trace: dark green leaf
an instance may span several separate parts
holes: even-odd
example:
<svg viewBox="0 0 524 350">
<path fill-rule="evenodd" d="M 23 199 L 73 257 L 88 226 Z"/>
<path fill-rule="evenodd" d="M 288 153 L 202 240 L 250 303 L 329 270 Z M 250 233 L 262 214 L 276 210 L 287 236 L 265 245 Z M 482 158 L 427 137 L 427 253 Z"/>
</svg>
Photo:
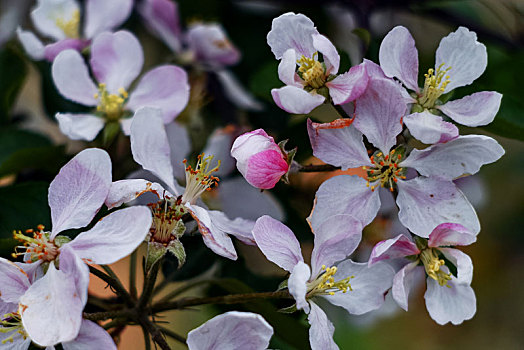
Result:
<svg viewBox="0 0 524 350">
<path fill-rule="evenodd" d="M 18 55 L 15 51 L 9 48 L 6 48 L 0 51 L 0 124 L 7 124 L 9 112 L 23 84 L 27 71 L 25 63 L 22 57 Z"/>
</svg>

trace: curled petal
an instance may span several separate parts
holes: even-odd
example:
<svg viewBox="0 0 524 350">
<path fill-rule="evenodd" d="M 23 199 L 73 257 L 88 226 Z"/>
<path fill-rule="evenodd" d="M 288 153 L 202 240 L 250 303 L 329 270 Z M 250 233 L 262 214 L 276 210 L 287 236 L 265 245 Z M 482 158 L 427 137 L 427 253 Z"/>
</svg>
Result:
<svg viewBox="0 0 524 350">
<path fill-rule="evenodd" d="M 370 266 L 382 260 L 400 258 L 411 255 L 415 255 L 420 253 L 420 251 L 415 244 L 409 238 L 402 234 L 400 234 L 394 238 L 386 240 L 380 242 L 375 245 L 372 251 L 369 259 L 368 264 Z"/>
<path fill-rule="evenodd" d="M 444 143 L 459 137 L 459 131 L 457 127 L 451 123 L 443 121 L 442 117 L 433 114 L 425 110 L 425 111 L 418 113 L 414 113 L 404 117 L 403 122 L 408 128 L 413 137 L 426 144 Z"/>
<path fill-rule="evenodd" d="M 326 74 L 337 74 L 339 69 L 340 61 L 340 57 L 335 47 L 324 35 L 318 34 L 313 34 L 313 46 L 318 52 L 322 53 L 326 67 Z"/>
<path fill-rule="evenodd" d="M 471 284 L 473 276 L 473 264 L 471 259 L 468 255 L 457 249 L 451 248 L 439 248 L 440 252 L 442 252 L 445 257 L 455 265 L 457 269 L 457 273 L 456 282 L 462 284 Z"/>
<path fill-rule="evenodd" d="M 274 101 L 280 108 L 291 114 L 306 114 L 311 112 L 315 108 L 324 103 L 326 97 L 315 93 L 310 93 L 298 87 L 289 85 L 278 89 L 272 89 L 271 93 Z"/>
<path fill-rule="evenodd" d="M 298 87 L 302 89 L 303 83 L 299 77 L 296 73 L 297 64 L 295 49 L 287 49 L 284 53 L 278 67 L 278 74 L 279 78 L 284 84 Z"/>
<path fill-rule="evenodd" d="M 289 293 L 293 296 L 296 302 L 296 306 L 298 310 L 303 310 L 307 313 L 310 311 L 309 304 L 306 300 L 307 288 L 307 281 L 310 279 L 311 275 L 310 267 L 300 260 L 294 267 L 289 277 L 288 284 Z"/>
<path fill-rule="evenodd" d="M 458 123 L 472 127 L 486 125 L 493 121 L 500 107 L 502 95 L 500 93 L 491 91 L 483 91 L 466 96 L 458 100 L 450 101 L 443 105 L 436 107 L 452 119 Z"/>
<path fill-rule="evenodd" d="M 275 56 L 279 60 L 288 49 L 294 49 L 297 55 L 295 59 L 299 59 L 301 55 L 311 58 L 313 54 L 316 50 L 313 45 L 313 35 L 318 33 L 317 29 L 309 18 L 302 14 L 295 14 L 290 12 L 273 19 L 271 31 L 267 34 L 267 42 Z"/>
<path fill-rule="evenodd" d="M 410 291 L 414 284 L 418 274 L 421 274 L 423 270 L 423 266 L 417 266 L 418 262 L 413 262 L 406 265 L 394 276 L 392 290 L 392 295 L 394 299 L 400 307 L 406 311 L 408 310 L 408 300 Z"/>
<path fill-rule="evenodd" d="M 143 179 L 131 179 L 129 180 L 121 180 L 113 182 L 109 192 L 105 201 L 105 205 L 110 209 L 132 201 L 148 192 L 155 194 L 157 199 L 167 197 L 173 198 L 174 196 L 164 189 L 160 184 Z"/>
<path fill-rule="evenodd" d="M 95 138 L 103 128 L 105 124 L 105 120 L 97 116 L 90 114 L 79 114 L 57 113 L 55 117 L 57 119 L 61 132 L 73 140 L 80 140 L 91 141 L 95 139 Z"/>
<path fill-rule="evenodd" d="M 470 232 L 467 228 L 459 224 L 445 223 L 436 227 L 432 232 L 429 237 L 428 244 L 429 247 L 452 246 L 461 245 L 461 246 L 473 244 L 476 240 L 476 236 Z"/>
<path fill-rule="evenodd" d="M 329 88 L 329 92 L 334 104 L 345 104 L 358 98 L 364 93 L 368 85 L 369 80 L 364 63 L 353 67 L 347 72 L 339 75 L 334 79 L 325 84 Z"/>
</svg>

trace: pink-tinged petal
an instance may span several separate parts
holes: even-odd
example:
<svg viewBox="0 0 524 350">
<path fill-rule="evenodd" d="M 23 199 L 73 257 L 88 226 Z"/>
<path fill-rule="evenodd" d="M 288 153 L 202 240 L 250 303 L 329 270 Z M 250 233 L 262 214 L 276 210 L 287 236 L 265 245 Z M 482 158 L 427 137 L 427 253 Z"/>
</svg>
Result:
<svg viewBox="0 0 524 350">
<path fill-rule="evenodd" d="M 47 272 L 45 276 L 35 282 L 20 299 L 19 310 L 24 328 L 27 333 L 33 342 L 41 346 L 51 346 L 61 342 L 67 342 L 73 340 L 78 334 L 82 320 L 82 312 L 84 304 L 77 292 L 75 284 L 74 277 L 56 269 L 54 264 L 50 264 Z"/>
<path fill-rule="evenodd" d="M 185 167 L 182 161 L 187 158 L 191 150 L 191 141 L 186 127 L 175 121 L 166 125 L 165 126 L 166 132 L 170 149 L 172 167 L 175 178 L 180 180 L 185 179 Z"/>
<path fill-rule="evenodd" d="M 325 97 L 315 93 L 310 93 L 298 87 L 288 85 L 278 89 L 272 89 L 271 92 L 274 102 L 282 109 L 291 114 L 307 114 L 320 105 L 325 102 Z"/>
<path fill-rule="evenodd" d="M 25 272 L 31 284 L 32 283 L 43 276 L 43 273 L 41 265 L 44 261 L 40 260 L 32 263 L 25 263 L 15 262 L 15 264 Z"/>
<path fill-rule="evenodd" d="M 239 61 L 241 56 L 240 52 L 230 41 L 221 25 L 215 23 L 211 24 L 207 24 L 197 23 L 190 26 L 186 34 L 186 41 L 195 58 L 198 62 L 213 68 L 220 68 L 226 66 L 235 64 Z"/>
<path fill-rule="evenodd" d="M 270 216 L 279 221 L 284 221 L 285 214 L 281 204 L 278 201 L 269 191 L 262 191 L 248 184 L 243 177 L 238 176 L 233 178 L 220 181 L 220 184 L 216 190 L 221 204 L 221 210 L 230 217 L 239 217 L 251 220 L 255 220 L 264 215 Z"/>
<path fill-rule="evenodd" d="M 278 74 L 279 78 L 284 84 L 298 87 L 302 89 L 303 83 L 300 78 L 296 73 L 297 63 L 295 50 L 291 48 L 286 50 L 283 55 L 278 67 Z"/>
<path fill-rule="evenodd" d="M 355 251 L 361 240 L 362 234 L 362 223 L 349 215 L 334 215 L 326 218 L 323 222 L 319 224 L 317 228 L 314 232 L 314 246 L 311 257 L 312 275 L 314 278 L 321 273 L 322 265 L 329 267 L 346 258 Z"/>
<path fill-rule="evenodd" d="M 53 62 L 56 57 L 63 51 L 70 49 L 78 51 L 82 50 L 89 45 L 88 41 L 77 39 L 67 38 L 54 43 L 49 44 L 45 46 L 44 51 L 44 56 L 49 62 Z"/>
<path fill-rule="evenodd" d="M 315 49 L 323 55 L 325 65 L 327 74 L 337 74 L 339 69 L 340 63 L 340 57 L 335 47 L 328 38 L 323 35 L 319 34 L 313 34 L 313 45 Z"/>
<path fill-rule="evenodd" d="M 302 14 L 295 14 L 290 12 L 273 19 L 271 31 L 267 34 L 267 42 L 276 59 L 280 59 L 288 49 L 294 49 L 297 55 L 295 59 L 299 59 L 303 55 L 310 59 L 316 50 L 313 45 L 313 35 L 318 33 L 317 29 L 309 18 Z"/>
<path fill-rule="evenodd" d="M 453 280 L 457 283 L 464 284 L 471 284 L 473 276 L 473 264 L 471 259 L 468 255 L 457 249 L 449 248 L 439 248 L 440 252 L 442 252 L 444 256 L 456 266 L 457 270 L 457 277 Z"/>
<path fill-rule="evenodd" d="M 190 350 L 215 350 L 219 349 L 238 350 L 243 350 L 247 349 L 254 350 L 265 350 L 269 345 L 270 340 L 273 333 L 273 328 L 266 322 L 262 316 L 253 313 L 243 312 L 231 311 L 226 313 L 219 315 L 211 319 L 199 327 L 189 332 L 187 338 L 187 344 Z"/>
<path fill-rule="evenodd" d="M 205 209 L 195 205 L 185 205 L 189 208 L 190 213 L 197 223 L 205 245 L 217 254 L 232 260 L 237 260 L 237 254 L 231 239 L 224 231 L 213 222 L 213 218 L 211 212 Z"/>
<path fill-rule="evenodd" d="M 307 124 L 308 133 L 314 156 L 329 164 L 336 166 L 340 166 L 343 170 L 367 165 L 371 165 L 370 159 L 362 139 L 362 133 L 352 126 L 351 127 L 352 119 L 338 119 L 329 123 L 315 123 L 308 119 Z"/>
<path fill-rule="evenodd" d="M 88 38 L 93 38 L 97 35 L 105 31 L 111 31 L 122 24 L 129 16 L 133 7 L 133 0 L 113 0 L 109 1 L 105 0 L 86 0 L 84 35 Z"/>
<path fill-rule="evenodd" d="M 44 57 L 44 45 L 33 32 L 23 30 L 19 27 L 16 31 L 17 36 L 19 40 L 23 47 L 26 54 L 34 60 L 42 60 Z"/>
<path fill-rule="evenodd" d="M 3 258 L 0 258 L 0 298 L 3 302 L 10 303 L 17 303 L 21 297 L 30 286 L 30 282 L 27 273 L 23 269 L 12 262 Z"/>
<path fill-rule="evenodd" d="M 142 107 L 154 107 L 162 110 L 162 118 L 165 124 L 169 123 L 175 119 L 185 108 L 189 99 L 189 87 L 187 73 L 181 68 L 171 65 L 165 65 L 153 69 L 145 74 L 140 80 L 130 96 L 126 106 L 130 109 L 135 111 Z"/>
<path fill-rule="evenodd" d="M 162 118 L 162 113 L 160 109 L 147 107 L 143 107 L 136 112 L 131 127 L 131 135 L 130 133 L 131 148 L 134 160 L 145 169 L 152 172 L 168 185 L 171 190 L 175 191 L 174 177 L 171 162 L 170 148 L 166 132 Z"/>
<path fill-rule="evenodd" d="M 393 281 L 392 291 L 392 295 L 394 299 L 400 307 L 406 311 L 408 311 L 408 307 L 409 295 L 410 291 L 414 285 L 418 275 L 423 273 L 423 266 L 417 266 L 419 262 L 413 262 L 406 265 L 399 271 L 395 275 Z"/>
<path fill-rule="evenodd" d="M 349 71 L 338 76 L 334 79 L 325 84 L 329 88 L 329 92 L 334 104 L 345 104 L 358 98 L 364 93 L 368 85 L 369 80 L 364 63 L 353 67 Z"/>
<path fill-rule="evenodd" d="M 73 250 L 77 256 L 88 262 L 96 264 L 111 264 L 119 260 L 132 253 L 144 240 L 151 226 L 152 221 L 151 212 L 147 207 L 141 206 L 136 206 L 119 210 L 108 215 L 99 221 L 93 228 L 78 235 L 74 240 L 67 244 L 69 248 Z"/>
<path fill-rule="evenodd" d="M 309 333 L 309 337 L 311 348 L 313 350 L 338 350 L 339 348 L 333 339 L 333 335 L 335 329 L 333 325 L 323 310 L 317 305 L 313 302 L 310 302 L 311 310 L 308 316 L 308 321 L 311 325 Z"/>
<path fill-rule="evenodd" d="M 476 312 L 476 299 L 474 291 L 469 284 L 460 284 L 453 278 L 447 283 L 451 288 L 444 286 L 440 286 L 438 282 L 428 277 L 427 280 L 427 290 L 425 294 L 426 307 L 432 319 L 436 321 L 438 324 L 443 325 L 449 322 L 455 325 L 459 325 L 464 321 L 472 318 Z"/>
<path fill-rule="evenodd" d="M 40 0 L 37 6 L 30 14 L 32 20 L 34 25 L 39 32 L 46 36 L 58 40 L 66 39 L 66 35 L 63 30 L 58 24 L 59 21 L 66 23 L 72 20 L 76 12 L 81 12 L 77 1 L 73 0 L 60 0 L 50 1 Z"/>
<path fill-rule="evenodd" d="M 281 151 L 269 150 L 265 150 L 250 157 L 247 166 L 247 173 L 245 174 L 245 178 L 252 186 L 262 189 L 272 189 L 284 174 L 285 175 L 289 169 L 289 165 L 284 159 Z"/>
<path fill-rule="evenodd" d="M 86 304 L 88 296 L 88 290 L 90 275 L 89 268 L 80 257 L 79 258 L 67 243 L 60 248 L 59 264 L 60 271 L 64 272 L 67 276 L 73 280 L 76 288 L 76 293 L 80 298 L 82 305 Z"/>
<path fill-rule="evenodd" d="M 303 259 L 299 243 L 294 234 L 287 226 L 276 220 L 268 216 L 263 216 L 256 221 L 252 232 L 258 246 L 264 254 L 266 258 L 291 273 L 294 267 L 300 262 L 303 262 Z"/>
<path fill-rule="evenodd" d="M 254 226 L 255 222 L 238 217 L 232 220 L 227 217 L 227 215 L 220 211 L 212 210 L 213 211 L 208 211 L 208 213 L 214 226 L 220 230 L 228 234 L 232 235 L 244 243 L 250 245 L 255 245 L 256 243 L 254 238 L 252 234 L 252 230 Z"/>
<path fill-rule="evenodd" d="M 221 84 L 224 93 L 227 98 L 234 104 L 239 108 L 252 111 L 260 111 L 264 109 L 263 104 L 256 99 L 251 92 L 242 85 L 235 76 L 234 74 L 227 70 L 223 69 L 214 72 Z"/>
<path fill-rule="evenodd" d="M 58 122 L 61 132 L 73 140 L 80 140 L 91 141 L 95 139 L 95 138 L 103 128 L 105 124 L 105 120 L 97 116 L 90 114 L 80 114 L 58 113 L 55 116 Z"/>
<path fill-rule="evenodd" d="M 111 161 L 108 154 L 104 151 L 100 149 L 93 148 L 87 149 L 79 153 L 62 168 L 49 187 L 48 200 L 51 209 L 52 229 L 51 237 L 53 238 L 60 232 L 67 229 L 80 228 L 89 224 L 105 201 L 111 185 L 112 178 Z"/>
<path fill-rule="evenodd" d="M 350 314 L 359 315 L 378 309 L 384 302 L 386 292 L 391 288 L 393 279 L 395 273 L 392 267 L 385 263 L 378 263 L 370 267 L 365 263 L 357 263 L 350 260 L 347 260 L 337 265 L 337 271 L 334 276 L 335 282 L 354 275 L 349 281 L 352 288 L 345 293 L 337 292 L 333 295 L 323 297 L 333 304 L 342 307 L 347 310 Z"/>
<path fill-rule="evenodd" d="M 136 199 L 140 196 L 150 192 L 156 194 L 155 199 L 164 198 L 164 196 L 173 198 L 174 196 L 165 190 L 160 184 L 144 179 L 132 179 L 128 180 L 121 180 L 113 182 L 104 204 L 110 209 L 132 201 Z"/>
<path fill-rule="evenodd" d="M 473 127 L 487 125 L 493 121 L 500 107 L 502 94 L 492 91 L 483 91 L 466 96 L 458 100 L 450 101 L 443 105 L 436 107 L 452 119 L 461 124 Z"/>
<path fill-rule="evenodd" d="M 169 0 L 144 0 L 139 7 L 140 13 L 144 19 L 147 27 L 155 34 L 160 37 L 169 48 L 174 52 L 180 51 L 181 47 L 181 32 L 178 8 L 178 4 L 173 1 Z"/>
<path fill-rule="evenodd" d="M 309 304 L 306 300 L 307 289 L 308 289 L 307 283 L 311 276 L 310 267 L 300 260 L 293 268 L 288 280 L 288 285 L 289 293 L 292 295 L 296 302 L 296 308 L 299 310 L 304 310 L 307 314 L 309 311 Z"/>
<path fill-rule="evenodd" d="M 445 87 L 444 94 L 458 87 L 468 85 L 482 75 L 487 65 L 487 53 L 486 48 L 483 44 L 478 42 L 476 33 L 470 31 L 464 27 L 459 27 L 456 31 L 451 33 L 442 39 L 436 52 L 436 57 L 435 70 L 442 64 L 443 69 L 452 68 L 445 74 L 450 76 L 450 83 Z"/>
<path fill-rule="evenodd" d="M 324 182 L 319 188 L 316 193 L 313 211 L 308 219 L 314 232 L 318 229 L 318 225 L 327 217 L 338 214 L 348 214 L 361 221 L 364 226 L 368 225 L 375 217 L 380 207 L 379 191 L 372 191 L 366 185 L 366 180 L 357 176 L 341 175 L 332 178 Z"/>
<path fill-rule="evenodd" d="M 405 227 L 417 235 L 428 238 L 434 228 L 443 223 L 457 223 L 461 224 L 467 228 L 474 234 L 478 234 L 480 230 L 480 224 L 478 218 L 474 209 L 462 193 L 456 187 L 451 181 L 447 181 L 433 178 L 418 177 L 410 181 L 398 181 L 399 193 L 397 199 L 397 203 L 400 209 L 399 214 L 399 219 Z"/>
<path fill-rule="evenodd" d="M 405 114 L 407 108 L 397 84 L 393 81 L 382 79 L 371 79 L 365 93 L 361 96 L 356 105 L 356 116 L 353 125 L 365 135 L 370 142 L 387 155 L 392 147 L 396 144 L 396 137 L 402 130 L 401 119 Z"/>
<path fill-rule="evenodd" d="M 476 241 L 476 236 L 472 233 L 465 227 L 459 224 L 448 223 L 444 223 L 436 227 L 432 232 L 429 237 L 428 244 L 429 247 L 452 246 L 460 245 L 461 246 L 470 245 Z"/>
<path fill-rule="evenodd" d="M 73 341 L 62 343 L 63 350 L 84 350 L 93 349 L 114 350 L 118 350 L 110 335 L 103 328 L 91 321 L 83 319 L 81 325 L 79 332 L 77 336 Z"/>
<path fill-rule="evenodd" d="M 407 237 L 402 234 L 400 234 L 394 238 L 386 240 L 380 242 L 375 245 L 372 251 L 368 262 L 369 266 L 370 266 L 382 260 L 391 259 L 401 258 L 407 256 L 419 254 L 420 252 L 415 243 L 414 243 Z"/>
<path fill-rule="evenodd" d="M 408 157 L 398 165 L 416 169 L 421 175 L 428 176 L 436 176 L 443 179 L 452 180 L 460 176 L 467 174 L 473 174 L 477 173 L 482 165 L 492 163 L 499 159 L 505 152 L 503 148 L 499 145 L 497 141 L 487 136 L 479 135 L 466 135 L 457 138 L 444 144 L 437 144 L 423 150 L 414 149 Z"/>
<path fill-rule="evenodd" d="M 372 61 L 365 59 L 362 63 L 365 67 L 370 80 L 377 79 L 386 79 L 396 83 L 397 87 L 399 90 L 406 105 L 417 102 L 415 98 L 413 98 L 400 82 L 398 82 L 391 78 L 387 77 L 380 66 Z"/>
<path fill-rule="evenodd" d="M 250 157 L 260 152 L 268 150 L 280 151 L 279 146 L 275 143 L 274 138 L 270 136 L 262 129 L 257 129 L 253 131 L 245 133 L 236 138 L 231 148 L 231 156 L 236 159 L 239 172 L 245 176 L 248 170 L 248 165 Z"/>
<path fill-rule="evenodd" d="M 454 124 L 443 121 L 442 117 L 433 114 L 426 110 L 419 113 L 414 113 L 404 117 L 403 122 L 409 130 L 412 136 L 426 144 L 444 143 L 459 137 L 459 130 Z"/>
<path fill-rule="evenodd" d="M 88 106 L 96 106 L 98 103 L 94 96 L 98 91 L 89 74 L 88 69 L 81 55 L 76 50 L 67 50 L 60 53 L 53 62 L 52 67 L 52 75 L 55 85 L 60 93 L 66 98 L 78 103 Z"/>
<path fill-rule="evenodd" d="M 131 83 L 139 74 L 142 68 L 144 59 L 141 45 L 135 36 L 129 32 L 125 31 L 119 31 L 115 33 L 106 32 L 97 36 L 92 43 L 90 64 L 93 72 L 99 83 L 105 83 L 109 93 L 117 94 L 120 88 L 127 89 Z"/>
<path fill-rule="evenodd" d="M 408 29 L 402 26 L 397 26 L 390 31 L 383 40 L 380 47 L 379 55 L 380 65 L 384 72 L 389 77 L 396 77 L 408 88 L 417 92 L 419 90 L 417 81 L 419 64 L 418 61 L 418 52 L 415 46 L 415 42 Z"/>
</svg>

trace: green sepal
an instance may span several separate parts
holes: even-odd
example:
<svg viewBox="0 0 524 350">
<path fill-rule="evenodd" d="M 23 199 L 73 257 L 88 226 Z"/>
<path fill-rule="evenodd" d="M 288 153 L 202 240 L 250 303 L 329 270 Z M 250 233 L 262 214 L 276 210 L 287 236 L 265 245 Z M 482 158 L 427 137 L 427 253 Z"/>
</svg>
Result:
<svg viewBox="0 0 524 350">
<path fill-rule="evenodd" d="M 178 269 L 179 269 L 185 264 L 186 258 L 186 253 L 183 245 L 180 240 L 176 239 L 168 243 L 167 250 L 177 258 L 178 262 Z"/>
<path fill-rule="evenodd" d="M 418 249 L 421 250 L 426 249 L 428 246 L 428 240 L 426 239 L 415 235 L 414 238 L 415 243 Z"/>
<path fill-rule="evenodd" d="M 291 171 L 292 167 L 292 163 L 297 152 L 297 147 L 289 151 L 285 150 L 285 146 L 289 140 L 287 139 L 278 143 L 279 148 L 280 148 L 282 153 L 285 155 L 285 159 L 288 165 L 288 171 L 281 178 L 281 179 L 284 183 L 289 184 L 289 172 Z"/>
<path fill-rule="evenodd" d="M 278 310 L 278 312 L 287 314 L 291 314 L 299 310 L 297 309 L 296 304 L 296 303 L 292 305 L 291 306 L 282 308 Z"/>
<path fill-rule="evenodd" d="M 148 273 L 153 265 L 157 262 L 166 254 L 167 250 L 167 249 L 163 244 L 156 242 L 148 242 L 147 254 L 146 259 L 146 266 L 145 270 L 147 274 Z"/>
<path fill-rule="evenodd" d="M 110 145 L 119 133 L 120 131 L 120 125 L 118 121 L 111 121 L 106 123 L 104 128 L 102 137 L 104 146 L 107 147 Z"/>
<path fill-rule="evenodd" d="M 417 104 L 413 104 L 412 108 L 411 109 L 411 113 L 420 113 L 424 111 L 424 107 L 420 106 L 422 105 Z"/>
<path fill-rule="evenodd" d="M 283 281 L 279 284 L 279 285 L 276 291 L 281 291 L 288 288 L 288 279 L 287 279 Z"/>
<path fill-rule="evenodd" d="M 182 219 L 179 219 L 173 231 L 173 233 L 178 239 L 185 233 L 186 229 L 186 227 Z"/>
<path fill-rule="evenodd" d="M 60 247 L 65 244 L 70 242 L 72 240 L 69 237 L 60 235 L 54 238 L 54 243 L 59 247 Z"/>
<path fill-rule="evenodd" d="M 316 89 L 317 94 L 318 94 L 328 99 L 330 98 L 329 91 L 329 89 L 325 86 L 319 87 L 321 88 Z"/>
</svg>

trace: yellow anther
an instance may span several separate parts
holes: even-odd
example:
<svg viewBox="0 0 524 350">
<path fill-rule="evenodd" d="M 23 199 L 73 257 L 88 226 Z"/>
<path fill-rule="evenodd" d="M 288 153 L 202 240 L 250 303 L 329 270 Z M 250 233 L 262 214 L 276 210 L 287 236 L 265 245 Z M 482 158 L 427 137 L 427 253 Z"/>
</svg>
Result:
<svg viewBox="0 0 524 350">
<path fill-rule="evenodd" d="M 388 188 L 391 191 L 393 191 L 394 183 L 397 182 L 397 178 L 403 178 L 404 169 L 399 167 L 398 164 L 401 158 L 401 154 L 397 154 L 394 158 L 395 150 L 394 148 L 389 154 L 385 155 L 380 151 L 370 157 L 370 161 L 374 165 L 370 167 L 366 167 L 367 171 L 367 181 L 366 186 L 370 188 L 373 192 L 378 187 Z M 371 186 L 370 183 L 377 183 Z"/>
<path fill-rule="evenodd" d="M 445 63 L 441 63 L 435 72 L 432 68 L 428 70 L 428 73 L 424 75 L 425 79 L 424 87 L 421 95 L 418 100 L 418 104 L 424 108 L 430 108 L 434 107 L 435 103 L 440 96 L 444 93 L 446 87 L 450 82 L 450 76 L 446 74 L 452 68 L 450 67 L 445 68 L 447 69 L 443 69 Z"/>
<path fill-rule="evenodd" d="M 318 56 L 318 52 L 315 52 L 312 58 L 308 58 L 302 55 L 302 57 L 296 62 L 299 66 L 298 70 L 307 86 L 311 86 L 312 88 L 317 89 L 325 85 L 326 77 L 326 73 L 322 64 L 317 60 Z"/>
<path fill-rule="evenodd" d="M 438 282 L 440 286 L 448 286 L 449 288 L 448 282 L 451 278 L 451 273 L 445 273 L 440 267 L 445 264 L 444 260 L 438 258 L 437 251 L 431 248 L 427 248 L 422 251 L 420 255 L 420 259 L 424 265 L 427 275 Z"/>
<path fill-rule="evenodd" d="M 66 21 L 62 18 L 57 18 L 55 21 L 56 25 L 61 29 L 68 38 L 78 39 L 79 37 L 80 12 L 78 9 L 73 11 L 70 19 Z"/>
<path fill-rule="evenodd" d="M 194 170 L 191 166 L 187 166 L 185 170 L 186 180 L 186 188 L 182 198 L 182 203 L 190 203 L 194 204 L 196 200 L 204 191 L 208 191 L 215 187 L 218 183 L 219 179 L 211 174 L 218 171 L 221 163 L 219 159 L 215 167 L 211 167 L 212 162 L 214 155 L 206 156 L 202 154 L 198 156 L 197 163 Z M 187 162 L 185 159 L 184 164 Z"/>
<path fill-rule="evenodd" d="M 127 98 L 128 98 L 128 94 L 126 90 L 122 87 L 118 89 L 118 94 L 110 94 L 107 90 L 106 83 L 100 83 L 98 89 L 100 91 L 93 96 L 100 101 L 97 107 L 97 111 L 104 114 L 104 115 L 108 120 L 115 121 L 119 120 L 123 113 L 124 108 L 123 108 Z"/>
<path fill-rule="evenodd" d="M 334 295 L 336 292 L 341 291 L 345 294 L 349 289 L 351 292 L 352 288 L 349 282 L 351 278 L 355 276 L 351 276 L 335 282 L 334 274 L 335 275 L 337 271 L 337 267 L 332 267 L 326 268 L 326 266 L 322 264 L 322 270 L 326 272 L 323 273 L 313 281 L 309 283 L 309 289 L 308 293 L 310 296 L 317 295 Z"/>
</svg>

